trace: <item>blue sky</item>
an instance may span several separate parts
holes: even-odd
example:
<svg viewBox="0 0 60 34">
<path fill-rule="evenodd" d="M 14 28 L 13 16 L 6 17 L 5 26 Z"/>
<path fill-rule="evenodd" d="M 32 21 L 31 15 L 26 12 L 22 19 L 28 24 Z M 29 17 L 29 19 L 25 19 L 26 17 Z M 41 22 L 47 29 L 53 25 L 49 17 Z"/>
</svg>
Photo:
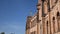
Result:
<svg viewBox="0 0 60 34">
<path fill-rule="evenodd" d="M 37 0 L 0 0 L 0 32 L 5 32 L 7 34 L 15 33 L 16 34 L 25 34 L 25 30 L 26 18 L 29 14 L 29 13 L 31 10 L 33 15 L 36 11 Z"/>
</svg>

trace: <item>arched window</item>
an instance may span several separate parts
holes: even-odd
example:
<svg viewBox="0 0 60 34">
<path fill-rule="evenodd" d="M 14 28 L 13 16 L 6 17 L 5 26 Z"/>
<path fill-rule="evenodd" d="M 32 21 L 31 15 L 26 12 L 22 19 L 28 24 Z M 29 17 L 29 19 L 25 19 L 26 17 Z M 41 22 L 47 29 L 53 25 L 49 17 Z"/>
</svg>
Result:
<svg viewBox="0 0 60 34">
<path fill-rule="evenodd" d="M 55 17 L 53 17 L 53 20 L 55 20 Z"/>
<path fill-rule="evenodd" d="M 60 14 L 58 11 L 57 13 L 57 19 L 58 27 L 58 31 L 60 31 L 60 21 L 59 23 L 60 19 L 59 20 L 60 16 L 59 18 Z"/>
<path fill-rule="evenodd" d="M 48 25 L 48 20 L 47 22 L 47 27 Z"/>
<path fill-rule="evenodd" d="M 41 0 L 44 2 L 46 0 Z"/>
<path fill-rule="evenodd" d="M 48 34 L 48 20 L 47 22 L 47 34 Z"/>
<path fill-rule="evenodd" d="M 55 17 L 53 17 L 53 30 L 55 33 Z"/>
<path fill-rule="evenodd" d="M 59 16 L 59 12 L 57 12 L 57 16 Z"/>
</svg>

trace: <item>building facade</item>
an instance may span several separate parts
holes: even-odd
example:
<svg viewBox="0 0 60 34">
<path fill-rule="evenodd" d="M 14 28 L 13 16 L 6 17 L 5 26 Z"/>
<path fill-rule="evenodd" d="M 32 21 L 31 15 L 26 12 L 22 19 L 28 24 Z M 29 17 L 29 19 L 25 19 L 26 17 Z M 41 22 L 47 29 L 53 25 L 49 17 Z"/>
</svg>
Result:
<svg viewBox="0 0 60 34">
<path fill-rule="evenodd" d="M 28 16 L 27 18 L 26 25 L 26 29 L 25 32 L 26 30 L 25 34 L 60 34 L 60 0 L 38 0 L 37 9 L 37 13 L 33 16 Z"/>
</svg>

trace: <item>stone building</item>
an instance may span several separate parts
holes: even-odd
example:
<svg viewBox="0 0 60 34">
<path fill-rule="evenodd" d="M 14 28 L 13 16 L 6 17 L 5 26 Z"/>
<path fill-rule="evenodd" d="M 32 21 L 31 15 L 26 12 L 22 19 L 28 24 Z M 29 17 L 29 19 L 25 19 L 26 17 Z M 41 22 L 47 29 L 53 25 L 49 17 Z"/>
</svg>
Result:
<svg viewBox="0 0 60 34">
<path fill-rule="evenodd" d="M 26 25 L 26 29 L 25 32 L 26 30 L 25 34 L 60 34 L 60 0 L 38 0 L 37 9 L 37 13 L 33 16 L 28 16 L 27 18 Z"/>
</svg>

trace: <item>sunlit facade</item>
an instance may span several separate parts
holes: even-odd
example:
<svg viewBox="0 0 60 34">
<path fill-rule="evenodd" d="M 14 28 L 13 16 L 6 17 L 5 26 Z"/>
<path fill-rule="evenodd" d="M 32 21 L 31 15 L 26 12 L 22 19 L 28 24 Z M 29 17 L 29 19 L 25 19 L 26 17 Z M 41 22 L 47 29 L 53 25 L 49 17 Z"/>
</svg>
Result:
<svg viewBox="0 0 60 34">
<path fill-rule="evenodd" d="M 60 34 L 60 0 L 38 0 L 37 9 L 37 13 L 33 16 L 28 16 L 27 18 L 26 25 L 26 29 L 25 32 L 26 30 L 25 34 Z"/>
</svg>

